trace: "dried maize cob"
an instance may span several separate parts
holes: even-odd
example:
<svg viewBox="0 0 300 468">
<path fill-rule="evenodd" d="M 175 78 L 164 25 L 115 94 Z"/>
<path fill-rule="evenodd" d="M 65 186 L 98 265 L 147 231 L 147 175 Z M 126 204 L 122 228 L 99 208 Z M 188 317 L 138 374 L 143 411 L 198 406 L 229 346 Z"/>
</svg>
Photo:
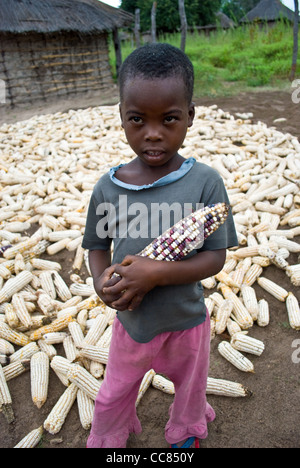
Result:
<svg viewBox="0 0 300 468">
<path fill-rule="evenodd" d="M 75 361 L 79 356 L 79 352 L 74 343 L 72 336 L 68 335 L 64 338 L 63 343 L 63 345 L 65 353 L 67 359 L 71 362 Z"/>
<path fill-rule="evenodd" d="M 11 300 L 10 299 L 13 295 L 21 290 L 32 281 L 33 277 L 33 274 L 29 271 L 25 270 L 27 271 L 23 271 L 17 275 L 13 278 L 8 279 L 7 281 L 3 287 L 0 291 L 0 303 L 7 301 Z"/>
<path fill-rule="evenodd" d="M 271 236 L 270 239 L 270 241 L 272 241 L 276 242 L 279 248 L 286 248 L 289 252 L 296 253 L 300 252 L 300 244 L 297 242 L 290 240 L 285 237 L 281 236 Z"/>
<path fill-rule="evenodd" d="M 58 272 L 54 270 L 52 273 L 54 277 L 53 281 L 56 288 L 57 295 L 61 298 L 61 300 L 65 302 L 73 297 L 67 285 L 63 279 Z"/>
<path fill-rule="evenodd" d="M 23 253 L 31 249 L 31 248 L 36 246 L 41 239 L 40 237 L 36 236 L 37 237 L 32 236 L 32 237 L 24 241 L 19 243 L 16 245 L 11 247 L 4 252 L 3 255 L 6 259 L 11 259 L 15 257 L 17 253 Z"/>
<path fill-rule="evenodd" d="M 215 318 L 215 330 L 216 334 L 220 334 L 224 332 L 226 328 L 227 324 L 227 322 L 232 312 L 233 308 L 233 303 L 230 299 L 226 299 L 221 305 L 218 309 Z"/>
<path fill-rule="evenodd" d="M 236 294 L 238 293 L 244 280 L 245 272 L 243 268 L 235 268 L 237 269 L 231 272 L 230 272 L 229 276 L 232 278 L 233 282 L 237 284 L 239 286 L 237 287 L 232 286 L 232 291 Z"/>
<path fill-rule="evenodd" d="M 31 341 L 29 337 L 26 335 L 20 332 L 18 332 L 10 328 L 6 323 L 2 322 L 0 322 L 0 338 L 2 338 L 10 342 L 11 343 L 21 346 L 23 346 L 27 345 Z"/>
<path fill-rule="evenodd" d="M 17 253 L 15 259 L 15 264 L 14 266 L 15 274 L 21 273 L 20 272 L 27 269 L 24 259 L 21 253 Z"/>
<path fill-rule="evenodd" d="M 80 355 L 94 361 L 99 362 L 103 364 L 107 364 L 108 360 L 109 348 L 107 347 L 101 348 L 98 346 L 86 344 L 85 345 L 81 344 L 81 346 Z"/>
<path fill-rule="evenodd" d="M 10 342 L 3 338 L 0 338 L 0 353 L 6 355 L 13 354 L 15 351 L 14 347 Z"/>
<path fill-rule="evenodd" d="M 49 333 L 45 333 L 43 336 L 44 341 L 48 344 L 56 344 L 63 343 L 64 339 L 67 337 L 67 333 L 65 332 L 47 332 Z"/>
<path fill-rule="evenodd" d="M 291 277 L 293 275 L 296 273 L 300 273 L 300 264 L 296 264 L 294 265 L 290 265 L 286 268 L 286 272 L 287 276 Z"/>
<path fill-rule="evenodd" d="M 39 351 L 39 348 L 35 342 L 31 342 L 26 345 L 22 347 L 17 351 L 10 355 L 11 362 L 13 362 L 31 358 L 33 355 Z"/>
<path fill-rule="evenodd" d="M 32 356 L 30 361 L 31 383 L 31 395 L 33 403 L 38 407 L 36 408 L 41 408 L 46 401 L 48 396 L 49 374 L 49 358 L 47 354 L 43 351 L 39 351 Z"/>
<path fill-rule="evenodd" d="M 46 292 L 42 290 L 38 290 L 37 293 L 37 304 L 41 310 L 46 316 L 50 316 L 51 317 L 55 314 L 56 310 L 55 302 L 54 301 Z"/>
<path fill-rule="evenodd" d="M 216 287 L 216 281 L 215 277 L 209 277 L 202 280 L 201 281 L 202 286 L 206 289 L 212 289 Z"/>
<path fill-rule="evenodd" d="M 79 389 L 78 388 L 77 399 L 78 410 L 80 421 L 82 426 L 85 430 L 89 430 L 91 426 L 93 418 L 94 410 L 94 406 L 95 406 L 93 401 L 83 390 Z"/>
<path fill-rule="evenodd" d="M 269 306 L 268 302 L 264 299 L 262 299 L 258 301 L 258 312 L 257 323 L 260 327 L 264 327 L 268 325 L 270 320 L 269 311 Z"/>
<path fill-rule="evenodd" d="M 296 286 L 300 286 L 300 272 L 298 271 L 294 272 L 290 277 L 290 280 L 293 285 Z"/>
<path fill-rule="evenodd" d="M 84 260 L 84 250 L 81 245 L 78 245 L 75 256 L 74 261 L 72 266 L 73 270 L 78 271 L 81 269 L 82 264 Z"/>
<path fill-rule="evenodd" d="M 100 299 L 98 295 L 97 294 L 93 294 L 93 295 L 77 304 L 77 308 L 78 312 L 83 309 L 85 309 L 89 310 L 99 305 L 100 301 Z"/>
<path fill-rule="evenodd" d="M 79 230 L 70 230 L 53 231 L 48 234 L 48 240 L 51 242 L 56 242 L 62 240 L 63 240 L 66 238 L 74 239 L 81 236 L 81 231 Z"/>
<path fill-rule="evenodd" d="M 300 312 L 299 303 L 297 299 L 292 292 L 289 292 L 289 293 L 286 299 L 286 308 L 288 313 L 289 323 L 292 329 L 300 330 Z"/>
<path fill-rule="evenodd" d="M 222 396 L 238 398 L 239 397 L 247 397 L 252 395 L 251 391 L 243 385 L 238 383 L 227 380 L 208 377 L 207 382 L 206 394 L 210 394 Z"/>
<path fill-rule="evenodd" d="M 112 324 L 108 326 L 98 341 L 97 340 L 96 346 L 100 348 L 108 348 L 110 345 L 112 334 L 113 324 Z"/>
<path fill-rule="evenodd" d="M 241 289 L 241 293 L 244 305 L 250 314 L 254 322 L 255 320 L 256 322 L 258 315 L 258 303 L 255 290 L 252 286 L 248 286 L 244 285 Z"/>
<path fill-rule="evenodd" d="M 41 339 L 39 340 L 38 341 L 38 345 L 41 351 L 45 352 L 48 356 L 51 361 L 56 354 L 57 356 L 57 351 L 55 347 L 53 345 L 49 344 L 46 343 L 45 340 Z"/>
<path fill-rule="evenodd" d="M 63 308 L 59 311 L 57 313 L 57 319 L 67 315 L 72 315 L 70 316 L 74 317 L 78 314 L 77 307 L 75 306 L 70 306 L 72 307 Z"/>
<path fill-rule="evenodd" d="M 210 205 L 193 213 L 177 223 L 157 238 L 142 251 L 139 255 L 159 260 L 180 260 L 189 252 L 199 246 L 210 235 L 217 230 L 219 226 L 225 222 L 229 212 L 229 206 L 224 203 L 217 203 L 219 204 Z"/>
<path fill-rule="evenodd" d="M 77 364 L 72 364 L 70 369 L 68 372 L 67 376 L 70 381 L 74 383 L 85 392 L 86 392 L 89 397 L 93 400 L 95 400 L 97 396 L 99 390 L 102 383 L 102 381 L 96 379 L 85 369 L 81 365 Z"/>
<path fill-rule="evenodd" d="M 68 329 L 74 341 L 76 347 L 80 347 L 84 339 L 84 335 L 82 330 L 78 322 L 76 321 L 72 321 L 74 322 L 70 322 L 68 326 Z"/>
<path fill-rule="evenodd" d="M 175 394 L 175 388 L 173 382 L 166 378 L 158 374 L 157 374 L 153 377 L 152 381 L 152 385 L 153 387 L 171 395 Z"/>
<path fill-rule="evenodd" d="M 240 351 L 252 354 L 259 356 L 264 352 L 265 346 L 263 342 L 247 335 L 248 334 L 242 333 L 237 333 L 232 336 L 230 343 L 233 347 L 239 351 Z"/>
<path fill-rule="evenodd" d="M 77 322 L 80 326 L 81 330 L 84 332 L 86 328 L 86 325 L 88 317 L 88 312 L 85 308 L 78 313 L 76 318 Z"/>
<path fill-rule="evenodd" d="M 222 271 L 224 271 L 229 274 L 230 272 L 234 270 L 237 264 L 237 260 L 233 259 L 229 259 L 231 260 L 226 260 L 226 262 L 223 267 Z"/>
<path fill-rule="evenodd" d="M 3 372 L 5 376 L 7 382 L 29 370 L 30 366 L 30 361 L 31 360 L 27 359 L 26 360 L 18 361 L 13 362 L 7 365 L 3 368 Z"/>
<path fill-rule="evenodd" d="M 241 327 L 238 324 L 238 323 L 230 318 L 229 318 L 227 322 L 227 330 L 230 336 L 233 336 L 234 334 L 242 331 Z"/>
<path fill-rule="evenodd" d="M 103 312 L 107 317 L 108 324 L 109 324 L 113 321 L 116 316 L 116 310 L 111 308 L 112 307 L 106 306 Z"/>
<path fill-rule="evenodd" d="M 94 361 L 90 361 L 89 363 L 89 367 L 88 369 L 92 376 L 93 376 L 97 379 L 99 379 L 104 375 L 105 369 L 104 365 L 102 363 Z M 87 368 L 85 365 L 85 357 L 83 361 L 82 361 L 84 366 Z"/>
<path fill-rule="evenodd" d="M 138 394 L 135 405 L 137 407 L 141 399 L 151 384 L 152 381 L 156 373 L 153 369 L 150 369 L 144 376 L 140 385 Z"/>
<path fill-rule="evenodd" d="M 215 277 L 218 281 L 232 288 L 238 288 L 239 290 L 240 285 L 238 282 L 234 281 L 234 279 L 228 274 L 222 271 L 220 271 Z"/>
<path fill-rule="evenodd" d="M 215 293 L 210 294 L 209 298 L 214 302 L 217 307 L 220 307 L 224 301 L 224 297 L 219 293 L 217 292 L 213 292 Z"/>
<path fill-rule="evenodd" d="M 11 328 L 15 328 L 18 327 L 19 324 L 19 320 L 15 310 L 11 303 L 4 303 L 4 307 L 5 317 L 6 321 Z"/>
<path fill-rule="evenodd" d="M 248 286 L 252 286 L 263 271 L 263 269 L 261 265 L 257 264 L 253 263 L 255 264 L 252 264 L 248 271 L 246 272 L 243 280 L 243 284 Z"/>
<path fill-rule="evenodd" d="M 48 333 L 58 332 L 68 327 L 69 323 L 73 321 L 73 319 L 72 315 L 63 315 L 63 316 L 55 320 L 50 324 L 40 328 L 34 331 L 30 336 L 30 340 L 32 341 L 36 341 L 42 338 L 42 336 Z"/>
<path fill-rule="evenodd" d="M 3 370 L 1 363 L 0 365 L 0 411 L 2 410 L 6 419 L 9 424 L 13 422 L 15 418 L 14 419 L 14 414 L 12 406 L 12 400 L 9 388 L 8 388 L 5 376 Z"/>
<path fill-rule="evenodd" d="M 258 284 L 266 291 L 276 298 L 280 301 L 283 302 L 285 301 L 288 295 L 288 291 L 287 291 L 283 288 L 272 281 L 264 277 L 259 277 L 257 280 Z"/>
<path fill-rule="evenodd" d="M 69 384 L 69 380 L 67 377 L 67 375 L 70 369 L 71 369 L 72 363 L 67 359 L 62 356 L 56 355 L 58 356 L 54 356 L 50 364 L 50 366 L 59 377 L 63 384 L 67 386 Z M 61 377 L 64 376 L 63 380 Z"/>
<path fill-rule="evenodd" d="M 221 355 L 232 364 L 240 370 L 244 372 L 254 372 L 254 367 L 251 361 L 248 359 L 241 353 L 238 350 L 234 349 L 230 343 L 225 341 L 222 341 L 218 346 L 218 350 Z"/>
<path fill-rule="evenodd" d="M 14 294 L 12 297 L 11 303 L 16 313 L 18 318 L 23 325 L 28 329 L 32 327 L 33 323 L 30 313 L 29 313 L 24 300 L 22 296 L 18 294 Z"/>
<path fill-rule="evenodd" d="M 71 383 L 66 389 L 50 412 L 43 425 L 45 430 L 54 435 L 58 433 L 61 429 L 69 412 L 75 401 L 78 392 L 78 388 L 75 384 Z"/>
<path fill-rule="evenodd" d="M 11 271 L 2 264 L 0 264 L 0 277 L 4 278 L 2 279 L 7 279 L 11 277 Z"/>
<path fill-rule="evenodd" d="M 231 300 L 233 304 L 233 311 L 232 313 L 235 319 L 238 323 L 242 329 L 247 329 L 253 326 L 253 319 L 252 317 L 238 296 L 234 293 L 232 291 L 229 287 L 224 285 L 220 288 L 225 299 Z"/>
<path fill-rule="evenodd" d="M 99 314 L 94 320 L 93 324 L 88 332 L 84 338 L 82 345 L 95 345 L 100 338 L 108 324 L 107 320 L 107 316 L 103 314 Z"/>
<path fill-rule="evenodd" d="M 44 271 L 39 275 L 39 279 L 41 284 L 41 288 L 51 299 L 55 300 L 57 296 L 56 291 L 56 290 L 52 277 L 52 271 L 48 270 Z"/>
<path fill-rule="evenodd" d="M 44 430 L 42 425 L 38 428 L 33 430 L 24 437 L 14 448 L 17 449 L 31 448 L 35 448 L 40 441 L 42 437 Z"/>
<path fill-rule="evenodd" d="M 43 259 L 36 258 L 32 258 L 30 261 L 30 262 L 35 269 L 44 270 L 53 270 L 60 271 L 62 268 L 61 264 L 57 262 L 47 260 Z"/>
<path fill-rule="evenodd" d="M 71 294 L 75 295 L 79 295 L 85 297 L 89 297 L 93 294 L 95 294 L 95 290 L 93 286 L 91 285 L 75 283 L 74 283 L 70 285 L 70 290 Z"/>
<path fill-rule="evenodd" d="M 215 306 L 215 304 L 213 300 L 209 297 L 205 298 L 204 297 L 205 305 L 209 314 L 210 318 L 214 310 Z"/>
</svg>

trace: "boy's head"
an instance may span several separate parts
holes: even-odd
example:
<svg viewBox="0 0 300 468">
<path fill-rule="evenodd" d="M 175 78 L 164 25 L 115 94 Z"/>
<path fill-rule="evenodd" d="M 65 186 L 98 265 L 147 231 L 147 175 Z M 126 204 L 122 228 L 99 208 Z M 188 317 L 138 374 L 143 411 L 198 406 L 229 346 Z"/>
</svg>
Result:
<svg viewBox="0 0 300 468">
<path fill-rule="evenodd" d="M 163 79 L 171 77 L 181 78 L 185 88 L 185 95 L 189 106 L 192 102 L 194 83 L 194 73 L 193 66 L 187 55 L 177 48 L 165 43 L 156 43 L 143 46 L 137 49 L 128 56 L 122 65 L 119 75 L 120 99 L 123 100 L 123 92 L 126 81 L 138 77 L 148 80 L 159 78 Z"/>
</svg>

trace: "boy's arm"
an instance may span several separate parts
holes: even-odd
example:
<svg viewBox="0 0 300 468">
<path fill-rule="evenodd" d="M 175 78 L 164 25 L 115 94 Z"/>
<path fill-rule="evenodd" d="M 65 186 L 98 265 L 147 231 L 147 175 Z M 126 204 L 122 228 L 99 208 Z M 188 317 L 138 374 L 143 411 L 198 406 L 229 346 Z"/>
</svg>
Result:
<svg viewBox="0 0 300 468">
<path fill-rule="evenodd" d="M 146 257 L 132 256 L 126 256 L 122 263 L 113 267 L 114 271 L 122 277 L 119 283 L 111 287 L 104 287 L 104 294 L 120 295 L 119 299 L 112 302 L 112 307 L 120 311 L 129 309 L 133 310 L 140 304 L 145 294 L 155 287 L 160 286 L 187 284 L 199 281 L 203 279 L 216 274 L 222 269 L 225 262 L 226 254 L 226 249 L 222 249 L 211 251 L 203 251 L 186 260 L 172 262 L 152 260 Z"/>
<path fill-rule="evenodd" d="M 111 280 L 111 276 L 113 275 L 114 269 L 111 265 L 111 252 L 104 250 L 93 250 L 89 252 L 89 264 L 94 283 L 94 287 L 96 292 L 106 305 L 111 306 L 112 302 L 116 300 L 121 297 L 121 293 L 113 294 L 110 293 L 106 294 L 102 291 L 106 284 L 113 285 L 117 283 L 120 279 Z"/>
</svg>

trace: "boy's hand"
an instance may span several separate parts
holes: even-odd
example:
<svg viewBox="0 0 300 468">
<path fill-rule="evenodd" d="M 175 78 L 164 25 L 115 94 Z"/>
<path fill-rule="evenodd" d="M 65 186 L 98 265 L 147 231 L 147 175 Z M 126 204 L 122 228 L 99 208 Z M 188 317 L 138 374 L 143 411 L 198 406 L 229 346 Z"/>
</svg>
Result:
<svg viewBox="0 0 300 468">
<path fill-rule="evenodd" d="M 131 255 L 126 256 L 121 264 L 117 264 L 112 266 L 114 272 L 118 274 L 122 278 L 117 278 L 117 283 L 113 285 L 108 281 L 103 288 L 103 293 L 108 296 L 118 298 L 113 301 L 111 306 L 119 311 L 132 310 L 139 306 L 145 294 L 158 285 L 157 280 L 158 265 L 160 262 L 143 257 Z M 113 277 L 111 281 L 116 280 Z"/>
<path fill-rule="evenodd" d="M 101 276 L 94 280 L 94 287 L 96 292 L 103 302 L 108 306 L 112 307 L 112 303 L 120 298 L 122 294 L 114 294 L 108 290 L 105 294 L 104 289 L 115 285 L 119 282 L 121 278 L 119 277 L 111 278 L 114 272 L 114 268 L 115 267 L 111 266 L 106 269 Z"/>
</svg>

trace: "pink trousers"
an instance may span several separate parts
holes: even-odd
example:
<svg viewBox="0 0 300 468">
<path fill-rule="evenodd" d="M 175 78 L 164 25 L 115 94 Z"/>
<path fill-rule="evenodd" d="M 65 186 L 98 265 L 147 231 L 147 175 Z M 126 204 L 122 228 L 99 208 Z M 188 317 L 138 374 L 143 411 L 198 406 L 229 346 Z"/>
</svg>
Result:
<svg viewBox="0 0 300 468">
<path fill-rule="evenodd" d="M 137 343 L 128 334 L 117 318 L 114 322 L 112 338 L 105 377 L 96 399 L 92 427 L 87 443 L 87 448 L 126 448 L 126 443 L 130 433 L 140 433 L 142 429 L 136 411 L 135 405 L 141 381 L 148 370 L 153 369 L 158 373 L 167 376 L 175 385 L 175 396 L 169 410 L 169 419 L 165 428 L 165 437 L 169 445 L 193 436 L 203 439 L 207 437 L 207 423 L 215 418 L 214 410 L 206 401 L 206 389 L 209 364 L 210 342 L 210 319 L 208 313 L 206 321 L 200 325 L 184 331 L 162 333 L 147 343 Z"/>
</svg>

